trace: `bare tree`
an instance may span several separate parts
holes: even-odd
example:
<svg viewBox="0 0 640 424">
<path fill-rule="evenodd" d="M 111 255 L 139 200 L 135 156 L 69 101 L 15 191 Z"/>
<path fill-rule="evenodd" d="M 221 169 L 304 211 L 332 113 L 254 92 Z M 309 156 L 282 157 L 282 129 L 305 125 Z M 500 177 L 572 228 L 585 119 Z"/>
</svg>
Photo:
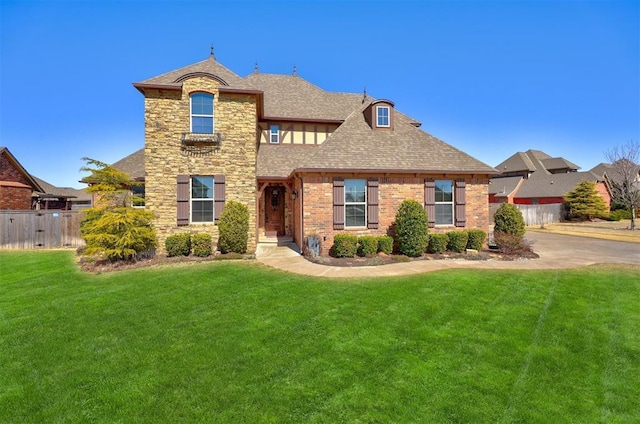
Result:
<svg viewBox="0 0 640 424">
<path fill-rule="evenodd" d="M 615 146 L 605 153 L 605 158 L 612 164 L 612 170 L 608 183 L 613 199 L 629 208 L 631 212 L 631 230 L 635 230 L 635 220 L 637 211 L 640 206 L 640 142 L 629 141 L 625 144 Z"/>
</svg>

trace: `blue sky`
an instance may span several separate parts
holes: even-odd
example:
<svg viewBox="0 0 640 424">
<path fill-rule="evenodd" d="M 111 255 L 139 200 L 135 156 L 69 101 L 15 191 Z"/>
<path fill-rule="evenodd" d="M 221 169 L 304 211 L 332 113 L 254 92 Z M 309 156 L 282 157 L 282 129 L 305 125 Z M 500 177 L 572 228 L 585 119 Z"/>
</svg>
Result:
<svg viewBox="0 0 640 424">
<path fill-rule="evenodd" d="M 260 72 L 290 74 L 295 63 L 300 76 L 328 91 L 366 92 L 374 97 L 391 99 L 399 110 L 422 122 L 422 129 L 493 166 L 520 150 L 537 149 L 568 159 L 587 170 L 604 160 L 603 152 L 616 144 L 640 140 L 640 1 L 452 1 L 228 2 L 116 1 L 0 1 L 0 144 L 7 147 L 29 172 L 55 185 L 79 187 L 83 155 L 111 163 L 144 146 L 144 98 L 131 84 L 207 58 L 213 41 L 217 60 L 241 76 L 251 73 L 257 60 Z"/>
</svg>

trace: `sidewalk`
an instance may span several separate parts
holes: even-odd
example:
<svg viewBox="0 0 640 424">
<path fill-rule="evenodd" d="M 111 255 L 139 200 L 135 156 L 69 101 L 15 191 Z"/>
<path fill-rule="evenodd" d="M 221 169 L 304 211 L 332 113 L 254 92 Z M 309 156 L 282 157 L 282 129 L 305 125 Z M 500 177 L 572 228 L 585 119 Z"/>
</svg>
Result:
<svg viewBox="0 0 640 424">
<path fill-rule="evenodd" d="M 454 268 L 483 269 L 561 269 L 581 267 L 599 263 L 617 263 L 640 264 L 640 246 L 636 244 L 561 235 L 529 232 L 526 236 L 540 258 L 531 260 L 503 261 L 492 260 L 486 261 L 451 260 L 421 260 L 377 266 L 357 267 L 339 267 L 316 264 L 308 261 L 298 253 L 295 245 L 281 246 L 265 244 L 259 244 L 256 254 L 257 261 L 274 268 L 298 274 L 323 277 L 343 278 L 356 277 L 360 278 L 397 276 L 424 273 Z"/>
</svg>

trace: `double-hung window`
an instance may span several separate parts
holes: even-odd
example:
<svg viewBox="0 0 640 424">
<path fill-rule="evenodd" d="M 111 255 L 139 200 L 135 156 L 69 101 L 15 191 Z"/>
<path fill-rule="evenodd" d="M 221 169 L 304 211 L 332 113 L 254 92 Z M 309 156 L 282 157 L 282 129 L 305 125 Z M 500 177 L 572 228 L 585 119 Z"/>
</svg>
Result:
<svg viewBox="0 0 640 424">
<path fill-rule="evenodd" d="M 195 93 L 191 95 L 191 132 L 199 134 L 213 134 L 214 128 L 213 95 L 205 93 Z"/>
<path fill-rule="evenodd" d="M 378 106 L 376 107 L 377 127 L 389 127 L 390 125 L 390 108 L 387 106 Z"/>
<path fill-rule="evenodd" d="M 270 128 L 270 143 L 274 144 L 278 144 L 279 142 L 279 125 L 271 125 Z"/>
<path fill-rule="evenodd" d="M 435 225 L 453 225 L 454 213 L 453 182 L 454 181 L 446 180 L 437 181 L 435 183 Z"/>
<path fill-rule="evenodd" d="M 213 176 L 193 176 L 191 179 L 191 222 L 214 222 L 214 180 Z"/>
<path fill-rule="evenodd" d="M 366 217 L 367 202 L 366 201 L 366 180 L 344 180 L 344 191 L 345 223 L 345 227 L 365 227 L 367 222 Z"/>
</svg>

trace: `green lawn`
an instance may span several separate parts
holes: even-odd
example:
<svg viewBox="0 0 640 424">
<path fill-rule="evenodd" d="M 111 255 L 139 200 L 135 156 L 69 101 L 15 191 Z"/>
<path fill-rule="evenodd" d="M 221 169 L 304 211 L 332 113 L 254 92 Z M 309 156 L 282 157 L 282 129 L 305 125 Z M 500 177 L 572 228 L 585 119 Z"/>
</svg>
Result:
<svg viewBox="0 0 640 424">
<path fill-rule="evenodd" d="M 637 268 L 610 267 L 563 271 L 495 271 L 455 270 L 393 279 L 363 280 L 331 280 L 310 278 L 277 272 L 251 262 L 224 262 L 90 275 L 77 271 L 71 252 L 0 252 L 0 423 L 111 422 L 313 423 L 510 422 L 640 422 L 640 273 Z"/>
</svg>

